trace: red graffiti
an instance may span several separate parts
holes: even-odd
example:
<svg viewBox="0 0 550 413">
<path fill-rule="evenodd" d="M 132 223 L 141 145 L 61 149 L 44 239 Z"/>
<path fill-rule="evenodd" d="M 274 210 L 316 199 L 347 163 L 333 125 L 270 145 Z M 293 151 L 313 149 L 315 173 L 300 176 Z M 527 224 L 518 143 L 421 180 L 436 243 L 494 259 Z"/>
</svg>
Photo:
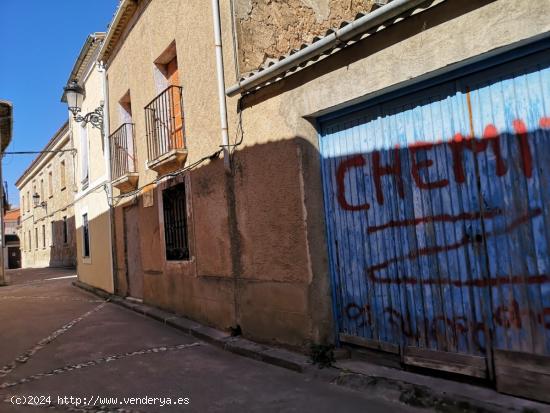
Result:
<svg viewBox="0 0 550 413">
<path fill-rule="evenodd" d="M 396 285 L 410 285 L 437 286 L 451 286 L 459 288 L 466 287 L 494 287 L 508 285 L 537 285 L 550 283 L 550 275 L 546 274 L 528 275 L 513 275 L 515 276 L 501 275 L 485 279 L 468 279 L 464 280 L 460 279 L 438 278 L 431 277 L 426 279 L 420 277 L 400 276 L 395 278 L 376 276 L 372 271 L 369 275 L 369 281 L 375 284 Z"/>
<path fill-rule="evenodd" d="M 440 188 L 445 187 L 450 184 L 447 179 L 443 179 L 436 181 L 431 182 L 427 182 L 423 181 L 420 175 L 420 169 L 427 169 L 433 165 L 434 161 L 431 159 L 427 159 L 422 161 L 418 161 L 416 156 L 418 152 L 423 151 L 427 151 L 434 147 L 434 144 L 426 143 L 422 143 L 414 145 L 408 147 L 411 153 L 412 161 L 411 173 L 415 181 L 417 186 L 421 189 L 427 189 L 427 190 Z"/>
<path fill-rule="evenodd" d="M 380 158 L 380 151 L 375 151 L 372 156 L 373 166 L 373 176 L 377 201 L 381 206 L 384 202 L 381 177 L 385 176 L 393 176 L 397 187 L 397 192 L 400 198 L 404 198 L 404 187 L 401 170 L 401 162 L 399 152 L 399 147 L 397 147 L 392 151 L 393 155 L 393 165 L 381 165 Z"/>
<path fill-rule="evenodd" d="M 408 310 L 405 315 L 399 310 L 390 306 L 381 309 L 381 315 L 385 316 L 389 325 L 395 330 L 400 332 L 405 338 L 412 341 L 433 340 L 444 342 L 448 345 L 456 346 L 461 338 L 468 343 L 468 335 L 470 335 L 475 348 L 483 354 L 486 348 L 482 343 L 488 324 L 484 321 L 470 320 L 465 316 L 460 315 L 448 316 L 441 314 L 430 316 L 412 318 Z M 545 317 L 550 316 L 550 307 L 543 308 L 540 312 L 536 312 L 531 309 L 522 309 L 517 301 L 513 299 L 510 303 L 497 306 L 490 317 L 490 323 L 493 327 L 518 330 L 523 326 L 522 318 L 528 318 L 544 326 L 545 329 L 550 329 L 550 322 L 545 322 Z M 367 327 L 373 327 L 371 308 L 369 304 L 362 306 L 355 303 L 349 303 L 345 309 L 345 315 L 347 319 L 353 321 L 358 328 Z M 427 336 L 423 338 L 422 332 Z"/>
<path fill-rule="evenodd" d="M 528 138 L 528 133 L 527 128 L 525 124 L 522 120 L 514 120 L 513 125 L 515 131 L 519 139 L 521 156 L 522 157 L 524 174 L 528 178 L 532 177 L 532 157 L 529 145 Z"/>
<path fill-rule="evenodd" d="M 482 140 L 471 138 L 465 138 L 460 134 L 456 134 L 452 142 L 449 143 L 452 155 L 453 165 L 453 170 L 456 183 L 464 183 L 466 180 L 463 162 L 463 152 L 466 148 L 476 155 L 483 152 L 486 152 L 490 145 L 495 156 L 496 166 L 496 175 L 500 177 L 505 175 L 507 171 L 507 167 L 502 155 L 500 147 L 500 136 L 495 126 L 490 124 L 485 127 Z"/>
<path fill-rule="evenodd" d="M 354 168 L 363 167 L 366 163 L 365 158 L 361 155 L 357 155 L 344 161 L 339 165 L 337 173 L 337 195 L 338 201 L 341 207 L 345 210 L 353 211 L 366 210 L 370 208 L 370 204 L 356 205 L 350 205 L 346 199 L 345 190 L 345 181 L 346 175 L 349 169 Z"/>
<path fill-rule="evenodd" d="M 505 305 L 499 306 L 494 313 L 494 320 L 497 325 L 501 326 L 506 329 L 514 328 L 521 329 L 522 325 L 521 319 L 520 308 L 518 303 L 516 300 L 512 300 L 512 302 L 509 306 Z"/>
<path fill-rule="evenodd" d="M 479 242 L 479 240 L 475 237 L 465 234 L 461 239 L 454 243 L 441 246 L 426 247 L 403 255 L 392 258 L 378 264 L 368 267 L 366 271 L 369 277 L 373 276 L 374 272 L 386 268 L 390 265 L 402 261 L 415 259 L 420 257 L 458 249 L 467 245 Z M 533 218 L 542 214 L 541 208 L 537 208 L 519 217 L 503 228 L 484 233 L 481 239 L 486 239 L 508 233 Z"/>
<path fill-rule="evenodd" d="M 435 180 L 430 180 L 426 177 L 429 169 L 434 167 L 435 161 L 428 157 L 430 151 L 439 146 L 444 145 L 450 149 L 452 167 L 455 183 L 462 184 L 466 182 L 466 174 L 463 163 L 464 151 L 468 150 L 475 155 L 491 150 L 494 156 L 496 177 L 503 177 L 508 171 L 508 166 L 502 154 L 499 130 L 492 124 L 488 124 L 484 129 L 481 139 L 465 137 L 458 132 L 449 142 L 418 142 L 405 149 L 395 148 L 389 151 L 392 159 L 388 164 L 382 164 L 381 153 L 377 151 L 372 152 L 372 173 L 373 185 L 377 203 L 381 205 L 385 204 L 383 179 L 393 179 L 397 195 L 403 199 L 405 192 L 401 157 L 406 154 L 411 157 L 410 172 L 416 186 L 423 190 L 431 190 L 447 187 L 450 183 L 450 179 L 445 177 Z M 337 169 L 337 199 L 339 204 L 344 210 L 351 211 L 368 210 L 371 206 L 367 203 L 359 205 L 352 205 L 346 198 L 346 186 L 345 181 L 346 175 L 351 168 L 361 168 L 367 165 L 367 157 L 359 154 L 342 161 Z M 521 161 L 521 170 L 526 178 L 531 178 L 533 173 L 533 158 L 528 137 L 529 133 L 524 120 L 516 119 L 512 124 Z M 539 126 L 544 129 L 550 129 L 550 117 L 542 117 L 539 121 Z M 424 156 L 423 161 L 417 158 L 421 152 Z"/>
<path fill-rule="evenodd" d="M 415 226 L 423 223 L 436 222 L 445 222 L 452 223 L 471 220 L 478 220 L 482 218 L 486 219 L 492 219 L 502 214 L 501 210 L 491 210 L 491 211 L 468 213 L 466 212 L 455 215 L 444 214 L 422 217 L 412 219 L 396 220 L 391 220 L 384 224 L 376 226 L 370 226 L 367 231 L 369 234 L 389 228 L 398 227 Z"/>
</svg>

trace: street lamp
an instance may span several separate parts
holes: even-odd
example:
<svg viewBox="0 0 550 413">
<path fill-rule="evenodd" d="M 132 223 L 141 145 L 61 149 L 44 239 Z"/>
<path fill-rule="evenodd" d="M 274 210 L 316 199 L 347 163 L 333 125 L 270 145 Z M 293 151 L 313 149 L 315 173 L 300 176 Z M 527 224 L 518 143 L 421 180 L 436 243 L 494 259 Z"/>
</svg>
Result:
<svg viewBox="0 0 550 413">
<path fill-rule="evenodd" d="M 83 122 L 84 124 L 91 123 L 93 127 L 103 130 L 103 101 L 95 110 L 84 115 L 85 116 L 80 115 L 82 105 L 85 95 L 85 89 L 79 85 L 76 80 L 72 80 L 68 85 L 64 87 L 64 95 L 69 109 L 72 113 L 75 121 L 79 123 Z"/>
<path fill-rule="evenodd" d="M 33 202 L 34 207 L 39 207 L 37 206 L 46 207 L 47 205 L 48 204 L 44 201 L 43 200 L 40 204 L 40 195 L 37 193 L 32 194 Z"/>
</svg>

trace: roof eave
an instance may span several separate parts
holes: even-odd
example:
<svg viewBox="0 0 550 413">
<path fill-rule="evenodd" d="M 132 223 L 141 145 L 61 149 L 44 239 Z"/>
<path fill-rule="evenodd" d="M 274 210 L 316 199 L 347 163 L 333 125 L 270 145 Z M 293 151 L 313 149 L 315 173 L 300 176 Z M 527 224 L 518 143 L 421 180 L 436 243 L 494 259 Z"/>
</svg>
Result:
<svg viewBox="0 0 550 413">
<path fill-rule="evenodd" d="M 118 43 L 131 18 L 137 9 L 138 3 L 139 0 L 121 0 L 121 1 L 111 23 L 108 30 L 104 41 L 98 56 L 98 61 L 107 61 Z"/>
<path fill-rule="evenodd" d="M 89 54 L 94 52 L 94 46 L 96 41 L 102 41 L 105 37 L 106 34 L 103 32 L 96 32 L 88 36 L 76 60 L 72 70 L 67 81 L 67 84 L 74 80 L 80 81 L 83 79 L 79 79 L 79 73 Z M 62 102 L 66 102 L 65 92 L 62 93 L 61 100 Z"/>
</svg>

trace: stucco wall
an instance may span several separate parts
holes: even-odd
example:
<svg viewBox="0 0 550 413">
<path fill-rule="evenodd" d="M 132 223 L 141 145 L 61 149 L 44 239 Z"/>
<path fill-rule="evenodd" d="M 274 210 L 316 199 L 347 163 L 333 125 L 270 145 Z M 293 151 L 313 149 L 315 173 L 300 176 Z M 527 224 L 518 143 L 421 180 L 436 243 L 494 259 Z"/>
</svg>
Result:
<svg viewBox="0 0 550 413">
<path fill-rule="evenodd" d="M 243 98 L 243 122 L 244 144 L 239 151 L 243 152 L 254 146 L 272 147 L 274 142 L 299 140 L 302 153 L 301 178 L 303 182 L 303 194 L 305 225 L 312 274 L 309 291 L 309 312 L 312 328 L 311 337 L 325 337 L 330 326 L 330 292 L 323 224 L 323 206 L 318 147 L 318 132 L 315 126 L 315 116 L 319 113 L 326 113 L 405 82 L 505 46 L 528 39 L 550 30 L 550 22 L 546 17 L 550 11 L 550 1 L 534 0 L 527 7 L 512 0 L 466 2 L 449 0 L 379 32 L 323 61 Z M 281 168 L 273 177 L 273 191 L 278 194 L 291 188 L 277 181 L 279 176 L 289 173 L 286 169 L 295 153 L 288 151 L 286 161 L 281 161 Z M 280 214 L 285 215 L 289 201 L 274 203 Z"/>
<path fill-rule="evenodd" d="M 78 153 L 76 166 L 78 191 L 75 195 L 75 202 L 74 206 L 76 231 L 76 256 L 78 277 L 80 281 L 113 293 L 113 277 L 111 253 L 110 222 L 108 199 L 104 186 L 107 182 L 105 153 L 110 148 L 105 148 L 100 130 L 88 123 L 87 127 L 88 179 L 87 186 L 82 183 L 83 154 L 87 152 L 82 148 L 83 142 L 81 138 L 82 126 L 71 119 L 71 125 L 74 137 L 74 146 Z M 97 65 L 92 65 L 86 77 L 82 81 L 86 91 L 86 96 L 82 105 L 82 113 L 89 113 L 96 109 L 104 99 L 101 78 Z M 90 251 L 89 257 L 84 257 L 83 246 L 83 213 L 88 215 Z"/>
<path fill-rule="evenodd" d="M 187 174 L 189 238 L 192 258 L 186 262 L 167 262 L 164 257 L 161 191 L 179 178 L 160 184 L 153 192 L 153 206 L 145 206 L 142 195 L 135 200 L 140 216 L 140 244 L 144 286 L 144 302 L 169 309 L 222 329 L 240 325 L 246 336 L 265 341 L 276 341 L 297 346 L 312 338 L 309 298 L 312 276 L 304 221 L 303 186 L 300 177 L 306 151 L 297 140 L 248 148 L 236 154 L 234 176 L 228 176 L 224 170 L 222 160 L 204 162 Z M 218 150 L 220 143 L 220 132 L 211 10 L 199 1 L 182 2 L 175 0 L 157 1 L 153 0 L 131 24 L 131 29 L 107 66 L 112 131 L 121 123 L 117 108 L 119 99 L 130 91 L 136 135 L 140 188 L 158 176 L 145 168 L 146 150 L 144 107 L 160 92 L 155 82 L 154 61 L 175 39 L 183 96 L 189 164 Z M 124 216 L 126 208 L 134 202 L 132 197 L 119 202 L 116 209 L 117 290 L 122 296 L 128 292 L 128 277 L 126 265 Z M 229 1 L 221 1 L 222 21 L 224 29 L 226 76 L 234 80 L 230 6 Z M 229 121 L 232 126 L 237 124 L 237 98 L 229 99 Z M 231 129 L 231 140 L 235 139 L 236 130 Z"/>
<path fill-rule="evenodd" d="M 314 36 L 322 36 L 330 28 L 338 28 L 344 20 L 353 20 L 358 13 L 368 13 L 374 5 L 374 0 L 291 0 L 279 1 L 257 0 L 234 0 L 236 30 L 239 47 L 238 54 L 239 68 L 241 73 L 257 69 L 267 58 L 277 58 L 285 54 L 294 48 L 298 48 L 304 43 L 311 42 Z"/>
</svg>

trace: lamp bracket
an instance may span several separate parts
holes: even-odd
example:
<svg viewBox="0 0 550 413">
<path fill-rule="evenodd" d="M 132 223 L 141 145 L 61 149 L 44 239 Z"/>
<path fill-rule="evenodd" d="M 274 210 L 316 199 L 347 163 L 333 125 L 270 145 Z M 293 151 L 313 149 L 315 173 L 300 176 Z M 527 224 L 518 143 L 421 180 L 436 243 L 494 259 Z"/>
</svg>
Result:
<svg viewBox="0 0 550 413">
<path fill-rule="evenodd" d="M 74 116 L 74 120 L 78 123 L 82 122 L 85 126 L 88 123 L 92 124 L 92 126 L 101 130 L 102 130 L 103 126 L 103 103 L 92 112 L 87 113 L 83 116 L 78 114 L 81 108 L 78 108 L 78 112 L 76 114 L 73 112 Z"/>
</svg>

